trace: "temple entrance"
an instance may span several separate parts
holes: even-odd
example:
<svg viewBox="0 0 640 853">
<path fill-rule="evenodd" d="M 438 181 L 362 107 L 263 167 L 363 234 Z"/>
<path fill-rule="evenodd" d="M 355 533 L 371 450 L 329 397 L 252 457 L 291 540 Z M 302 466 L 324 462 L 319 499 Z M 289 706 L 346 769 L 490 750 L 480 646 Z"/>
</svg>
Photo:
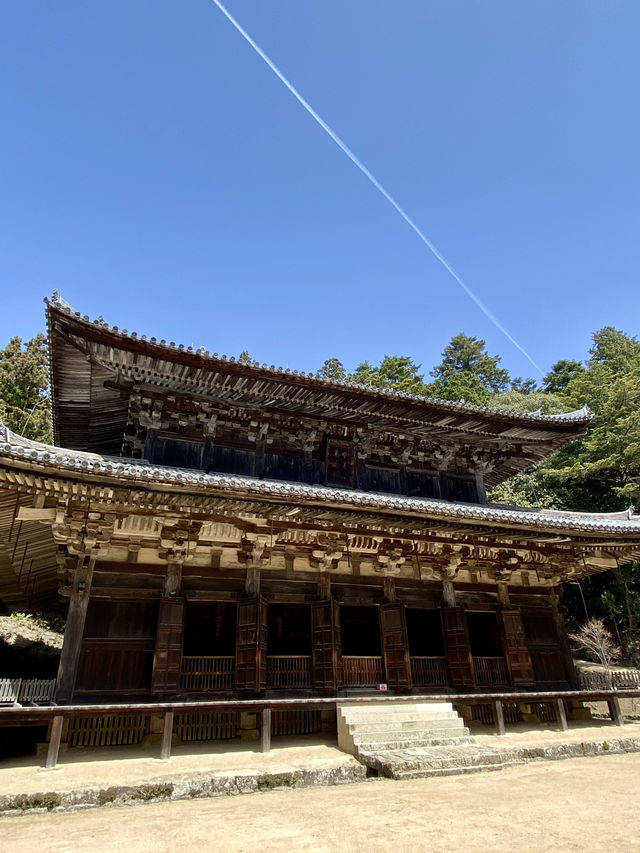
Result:
<svg viewBox="0 0 640 853">
<path fill-rule="evenodd" d="M 469 611 L 466 613 L 469 641 L 473 663 L 474 678 L 476 686 L 483 687 L 504 687 L 510 684 L 507 666 L 503 652 L 503 647 L 497 613 L 490 611 Z"/>
<path fill-rule="evenodd" d="M 286 604 L 270 603 L 268 607 L 267 662 L 267 687 L 281 689 L 310 688 L 312 684 L 311 647 L 311 611 L 309 605 L 299 604 Z"/>
<path fill-rule="evenodd" d="M 186 608 L 184 639 L 180 685 L 181 689 L 196 692 L 226 690 L 233 690 L 234 686 L 236 639 L 236 604 L 229 602 L 188 602 Z"/>
<path fill-rule="evenodd" d="M 444 688 L 448 684 L 442 621 L 440 609 L 421 609 L 407 608 L 406 613 L 407 632 L 411 665 L 413 684 L 415 688 Z"/>
<path fill-rule="evenodd" d="M 378 607 L 341 606 L 343 682 L 346 687 L 371 687 L 383 682 L 382 647 Z"/>
</svg>

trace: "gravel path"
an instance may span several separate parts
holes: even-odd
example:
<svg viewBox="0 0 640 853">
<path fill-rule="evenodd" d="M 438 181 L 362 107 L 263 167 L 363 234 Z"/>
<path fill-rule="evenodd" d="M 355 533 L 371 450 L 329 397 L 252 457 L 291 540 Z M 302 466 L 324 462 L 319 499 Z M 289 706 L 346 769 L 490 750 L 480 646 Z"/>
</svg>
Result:
<svg viewBox="0 0 640 853">
<path fill-rule="evenodd" d="M 527 764 L 492 773 L 398 782 L 379 780 L 341 787 L 279 791 L 236 797 L 184 801 L 53 814 L 35 814 L 4 818 L 2 828 L 7 850 L 17 853 L 73 851 L 144 853 L 166 851 L 300 851 L 419 851 L 540 851 L 640 851 L 640 811 L 638 807 L 638 783 L 640 779 L 640 755 L 632 754 Z"/>
</svg>

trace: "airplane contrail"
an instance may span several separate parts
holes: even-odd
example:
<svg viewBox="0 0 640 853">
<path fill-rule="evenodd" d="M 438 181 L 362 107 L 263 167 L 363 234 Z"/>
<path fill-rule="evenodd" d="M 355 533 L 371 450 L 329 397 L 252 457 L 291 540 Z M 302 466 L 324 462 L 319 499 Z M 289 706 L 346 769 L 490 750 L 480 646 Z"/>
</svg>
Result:
<svg viewBox="0 0 640 853">
<path fill-rule="evenodd" d="M 264 51 L 230 13 L 219 0 L 212 1 L 303 107 L 380 193 L 394 208 L 468 296 L 497 329 L 513 344 L 542 376 L 544 371 L 467 284 L 442 254 L 365 165 L 322 118 L 286 77 Z"/>
</svg>

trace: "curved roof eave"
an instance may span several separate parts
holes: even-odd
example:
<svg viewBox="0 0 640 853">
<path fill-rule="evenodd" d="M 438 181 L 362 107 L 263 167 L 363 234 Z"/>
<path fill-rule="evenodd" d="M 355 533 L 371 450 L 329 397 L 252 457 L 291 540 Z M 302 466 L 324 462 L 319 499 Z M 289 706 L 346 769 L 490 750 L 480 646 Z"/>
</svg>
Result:
<svg viewBox="0 0 640 853">
<path fill-rule="evenodd" d="M 55 291 L 50 299 L 46 299 L 49 336 L 51 340 L 51 312 L 55 311 L 86 327 L 115 337 L 129 345 L 141 345 L 159 349 L 170 358 L 191 359 L 207 362 L 214 366 L 219 365 L 236 366 L 259 375 L 314 384 L 327 390 L 350 391 L 392 401 L 431 407 L 453 414 L 474 415 L 542 427 L 557 426 L 587 426 L 593 416 L 587 405 L 575 411 L 545 416 L 539 412 L 523 413 L 422 396 L 416 394 L 341 380 L 328 379 L 317 374 L 301 372 L 273 365 L 239 362 L 236 358 L 209 352 L 204 348 L 186 347 L 136 333 L 108 324 L 102 317 L 92 321 L 89 317 L 78 312 Z M 50 375 L 51 388 L 54 388 L 54 376 Z"/>
<path fill-rule="evenodd" d="M 0 456 L 40 466 L 51 466 L 63 472 L 115 477 L 138 485 L 182 487 L 190 491 L 218 492 L 222 490 L 234 493 L 240 498 L 246 495 L 307 503 L 320 502 L 366 510 L 412 513 L 427 518 L 517 525 L 537 530 L 640 535 L 640 517 L 630 509 L 625 513 L 595 514 L 490 505 L 466 504 L 310 485 L 285 481 L 264 480 L 243 476 L 204 473 L 186 469 L 173 468 L 86 452 L 67 450 L 26 439 L 11 432 L 0 422 Z"/>
</svg>

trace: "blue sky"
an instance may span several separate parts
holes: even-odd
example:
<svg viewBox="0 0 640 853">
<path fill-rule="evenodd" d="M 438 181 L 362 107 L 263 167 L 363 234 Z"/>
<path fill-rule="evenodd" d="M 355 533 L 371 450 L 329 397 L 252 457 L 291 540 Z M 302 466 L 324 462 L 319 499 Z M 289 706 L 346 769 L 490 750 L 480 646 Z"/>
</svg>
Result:
<svg viewBox="0 0 640 853">
<path fill-rule="evenodd" d="M 44 327 L 42 298 L 56 289 L 80 311 L 128 329 L 233 355 L 246 348 L 258 361 L 309 371 L 336 355 L 350 368 L 366 358 L 375 363 L 386 354 L 409 354 L 429 371 L 452 336 L 461 331 L 484 338 L 514 375 L 535 375 L 532 367 L 475 306 L 405 223 L 310 117 L 209 0 L 88 3 L 84 0 L 19 0 L 0 11 L 0 279 L 2 286 L 0 346 L 13 334 L 29 337 Z M 522 3 L 466 0 L 228 0 L 227 7 L 314 107 L 379 179 L 545 372 L 558 358 L 585 358 L 593 331 L 610 324 L 637 335 L 640 312 L 640 113 L 638 109 L 640 4 L 613 0 Z"/>
</svg>

